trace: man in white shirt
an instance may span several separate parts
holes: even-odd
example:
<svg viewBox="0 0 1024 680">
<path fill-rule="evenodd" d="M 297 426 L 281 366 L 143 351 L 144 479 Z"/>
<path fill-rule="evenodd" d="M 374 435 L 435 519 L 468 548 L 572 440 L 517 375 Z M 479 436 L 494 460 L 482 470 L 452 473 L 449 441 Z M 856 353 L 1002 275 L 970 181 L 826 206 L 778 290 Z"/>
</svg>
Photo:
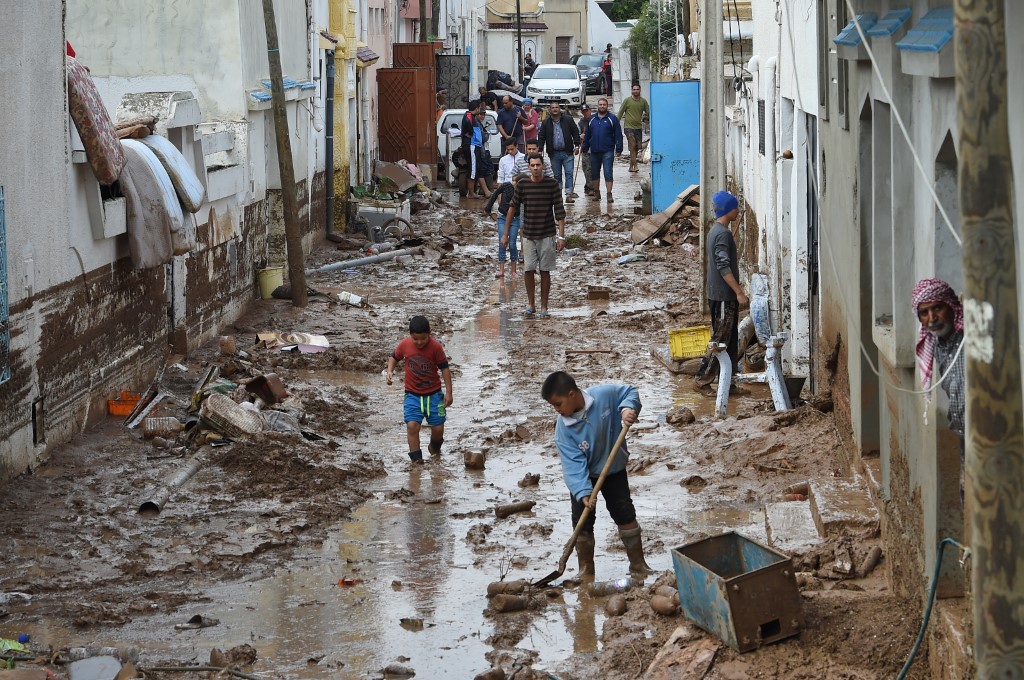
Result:
<svg viewBox="0 0 1024 680">
<path fill-rule="evenodd" d="M 516 174 L 516 169 L 517 162 L 521 157 L 525 162 L 526 156 L 520 152 L 516 141 L 513 139 L 506 141 L 505 149 L 506 153 L 501 158 L 499 162 L 497 180 L 499 184 L 509 183 Z"/>
</svg>

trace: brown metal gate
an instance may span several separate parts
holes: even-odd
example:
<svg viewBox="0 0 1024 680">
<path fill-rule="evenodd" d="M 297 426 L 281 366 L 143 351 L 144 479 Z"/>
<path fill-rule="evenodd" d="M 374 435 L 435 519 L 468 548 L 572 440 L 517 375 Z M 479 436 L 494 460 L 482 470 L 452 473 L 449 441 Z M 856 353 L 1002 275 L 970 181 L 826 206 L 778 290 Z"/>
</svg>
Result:
<svg viewBox="0 0 1024 680">
<path fill-rule="evenodd" d="M 379 123 L 378 132 L 381 160 L 395 162 L 403 159 L 420 164 L 433 164 L 436 160 L 436 135 L 434 130 L 435 112 L 435 94 L 432 78 L 433 70 L 421 68 L 385 68 L 377 70 Z"/>
</svg>

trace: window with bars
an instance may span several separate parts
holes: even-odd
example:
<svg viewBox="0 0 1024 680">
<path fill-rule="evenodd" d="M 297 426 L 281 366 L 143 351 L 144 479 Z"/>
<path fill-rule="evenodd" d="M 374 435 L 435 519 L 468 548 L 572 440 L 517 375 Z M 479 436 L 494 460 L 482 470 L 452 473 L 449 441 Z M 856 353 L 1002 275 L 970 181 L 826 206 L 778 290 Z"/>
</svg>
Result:
<svg viewBox="0 0 1024 680">
<path fill-rule="evenodd" d="M 0 185 L 0 385 L 11 378 L 10 357 L 9 291 L 9 285 L 7 265 L 6 241 L 5 202 L 4 188 Z"/>
<path fill-rule="evenodd" d="M 765 153 L 765 99 L 758 99 L 757 104 L 758 128 L 758 136 L 759 152 L 762 157 Z"/>
</svg>

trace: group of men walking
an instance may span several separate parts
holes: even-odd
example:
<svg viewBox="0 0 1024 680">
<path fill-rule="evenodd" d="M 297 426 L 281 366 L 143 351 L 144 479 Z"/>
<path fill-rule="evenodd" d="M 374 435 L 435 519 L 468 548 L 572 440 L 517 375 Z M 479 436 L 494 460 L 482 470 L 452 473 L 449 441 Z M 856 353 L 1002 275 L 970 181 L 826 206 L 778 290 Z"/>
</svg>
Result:
<svg viewBox="0 0 1024 680">
<path fill-rule="evenodd" d="M 605 179 L 605 194 L 608 204 L 613 202 L 613 165 L 615 156 L 623 151 L 623 130 L 618 116 L 611 114 L 607 98 L 599 99 L 597 114 L 593 115 L 588 104 L 582 105 L 580 125 L 556 103 L 549 104 L 547 116 L 542 120 L 529 98 L 519 107 L 506 95 L 497 114 L 497 124 L 505 152 L 498 164 L 498 184 L 484 211 L 491 216 L 497 201 L 498 259 L 497 278 L 504 278 L 508 259 L 512 277 L 518 276 L 518 255 L 522 258 L 528 303 L 525 314 L 549 317 L 550 272 L 555 268 L 557 253 L 564 248 L 565 206 L 579 197 L 575 190 L 575 157 L 582 156 L 587 179 L 585 192 L 597 198 L 601 196 L 599 185 L 601 174 Z M 619 110 L 635 128 L 626 128 L 631 153 L 630 170 L 636 171 L 643 119 L 650 114 L 649 104 L 640 96 L 640 87 L 635 85 L 631 97 Z M 462 146 L 467 154 L 475 154 L 472 121 L 476 120 L 481 105 L 478 99 L 470 102 L 463 128 Z M 535 295 L 537 277 L 541 281 L 539 306 Z M 520 231 L 523 239 L 522 254 L 516 246 Z"/>
</svg>

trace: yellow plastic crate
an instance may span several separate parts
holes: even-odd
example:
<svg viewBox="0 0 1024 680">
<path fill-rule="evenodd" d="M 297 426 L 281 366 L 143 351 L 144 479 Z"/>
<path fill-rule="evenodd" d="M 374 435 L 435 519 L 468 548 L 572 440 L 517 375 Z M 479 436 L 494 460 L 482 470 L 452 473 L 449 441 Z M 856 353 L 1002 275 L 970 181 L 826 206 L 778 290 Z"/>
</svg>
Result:
<svg viewBox="0 0 1024 680">
<path fill-rule="evenodd" d="M 703 356 L 707 350 L 707 346 L 711 339 L 711 328 L 707 326 L 698 326 L 689 328 L 669 330 L 669 345 L 671 357 L 675 359 L 689 359 Z"/>
</svg>

